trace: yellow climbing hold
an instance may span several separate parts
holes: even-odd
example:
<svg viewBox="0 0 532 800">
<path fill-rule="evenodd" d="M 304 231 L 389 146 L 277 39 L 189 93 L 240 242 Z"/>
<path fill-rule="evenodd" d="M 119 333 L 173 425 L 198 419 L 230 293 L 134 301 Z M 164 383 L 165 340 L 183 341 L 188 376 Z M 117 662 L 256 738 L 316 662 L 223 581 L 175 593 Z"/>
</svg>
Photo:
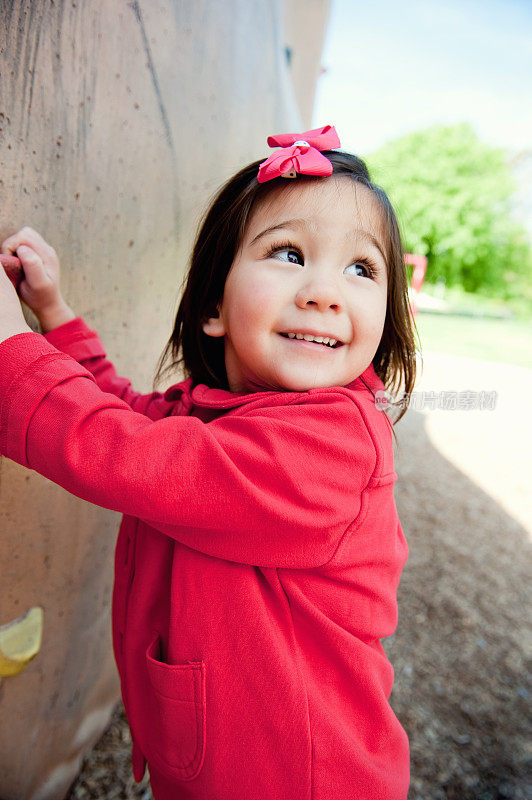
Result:
<svg viewBox="0 0 532 800">
<path fill-rule="evenodd" d="M 40 650 L 42 637 L 43 611 L 42 607 L 33 607 L 20 617 L 0 627 L 0 676 L 12 676 L 20 673 Z"/>
</svg>

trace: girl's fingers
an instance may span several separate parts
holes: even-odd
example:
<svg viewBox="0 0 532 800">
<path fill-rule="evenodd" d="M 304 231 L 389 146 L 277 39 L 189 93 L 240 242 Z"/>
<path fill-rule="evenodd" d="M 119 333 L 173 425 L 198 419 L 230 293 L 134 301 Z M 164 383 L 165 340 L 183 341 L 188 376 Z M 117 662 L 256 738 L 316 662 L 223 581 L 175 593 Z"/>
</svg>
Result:
<svg viewBox="0 0 532 800">
<path fill-rule="evenodd" d="M 13 235 L 9 237 L 3 242 L 2 247 L 2 253 L 7 254 L 15 254 L 19 246 L 21 246 L 23 243 L 30 244 L 30 243 L 24 234 L 24 228 L 22 230 Z"/>
<path fill-rule="evenodd" d="M 25 280 L 27 281 L 28 285 L 35 289 L 43 288 L 50 284 L 50 279 L 46 272 L 42 258 L 31 248 L 25 245 L 22 245 L 17 248 L 17 254 L 21 261 L 23 267 Z"/>
<path fill-rule="evenodd" d="M 16 249 L 27 240 L 26 238 L 26 234 L 30 229 L 23 228 L 14 234 L 9 237 L 3 242 L 2 249 L 9 253 L 15 253 Z"/>
<path fill-rule="evenodd" d="M 32 265 L 40 263 L 42 266 L 42 259 L 36 251 L 32 248 L 26 245 L 20 245 L 17 249 L 17 254 L 20 259 L 24 265 Z"/>
<path fill-rule="evenodd" d="M 25 226 L 20 233 L 25 237 L 21 244 L 28 244 L 41 255 L 49 257 L 53 255 L 55 257 L 55 252 L 53 249 L 44 239 L 39 233 L 29 226 Z"/>
<path fill-rule="evenodd" d="M 56 257 L 55 251 L 43 238 L 38 232 L 28 226 L 26 226 L 5 240 L 2 245 L 2 252 L 5 254 L 15 254 L 22 245 L 26 245 L 31 247 L 40 255 L 48 258 L 52 258 Z"/>
<path fill-rule="evenodd" d="M 1 249 L 1 253 L 5 255 L 13 255 L 16 250 L 16 246 L 14 243 L 15 236 L 11 236 L 6 239 L 2 244 Z"/>
</svg>

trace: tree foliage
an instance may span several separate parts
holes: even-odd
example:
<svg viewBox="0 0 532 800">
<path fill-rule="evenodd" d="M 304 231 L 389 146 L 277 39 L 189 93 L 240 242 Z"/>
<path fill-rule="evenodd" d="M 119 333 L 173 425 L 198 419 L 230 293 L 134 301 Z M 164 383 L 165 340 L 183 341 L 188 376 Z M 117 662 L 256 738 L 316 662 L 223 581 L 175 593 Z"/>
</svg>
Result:
<svg viewBox="0 0 532 800">
<path fill-rule="evenodd" d="M 465 290 L 508 297 L 514 296 L 526 282 L 532 266 L 530 247 L 523 227 L 512 218 L 511 201 L 514 185 L 512 174 L 503 150 L 482 142 L 467 123 L 453 126 L 440 126 L 413 133 L 387 144 L 366 158 L 372 179 L 386 190 L 398 214 L 407 251 L 428 256 L 427 278 L 429 282 L 444 281 L 448 286 L 461 285 Z"/>
</svg>

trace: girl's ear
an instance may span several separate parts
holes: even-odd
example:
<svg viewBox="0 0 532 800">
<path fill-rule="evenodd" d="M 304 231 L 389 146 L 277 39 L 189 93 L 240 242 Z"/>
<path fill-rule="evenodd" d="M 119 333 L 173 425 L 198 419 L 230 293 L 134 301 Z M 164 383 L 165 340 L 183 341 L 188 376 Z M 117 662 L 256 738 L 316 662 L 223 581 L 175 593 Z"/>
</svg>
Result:
<svg viewBox="0 0 532 800">
<path fill-rule="evenodd" d="M 225 328 L 222 316 L 220 312 L 220 308 L 218 305 L 214 312 L 215 316 L 206 317 L 202 323 L 202 328 L 204 333 L 210 336 L 217 337 L 225 336 Z"/>
</svg>

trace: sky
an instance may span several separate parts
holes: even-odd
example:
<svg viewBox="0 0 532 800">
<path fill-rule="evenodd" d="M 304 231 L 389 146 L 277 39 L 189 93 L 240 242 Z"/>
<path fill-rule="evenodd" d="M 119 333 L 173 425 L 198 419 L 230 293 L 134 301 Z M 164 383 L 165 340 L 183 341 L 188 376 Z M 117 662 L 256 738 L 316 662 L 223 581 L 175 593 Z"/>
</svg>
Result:
<svg viewBox="0 0 532 800">
<path fill-rule="evenodd" d="M 327 71 L 319 78 L 312 127 L 334 124 L 344 149 L 363 155 L 369 154 L 385 143 L 409 132 L 438 124 L 453 124 L 468 120 L 482 140 L 515 153 L 524 150 L 532 151 L 532 0 L 356 0 L 331 0 L 331 10 L 321 63 Z"/>
</svg>

